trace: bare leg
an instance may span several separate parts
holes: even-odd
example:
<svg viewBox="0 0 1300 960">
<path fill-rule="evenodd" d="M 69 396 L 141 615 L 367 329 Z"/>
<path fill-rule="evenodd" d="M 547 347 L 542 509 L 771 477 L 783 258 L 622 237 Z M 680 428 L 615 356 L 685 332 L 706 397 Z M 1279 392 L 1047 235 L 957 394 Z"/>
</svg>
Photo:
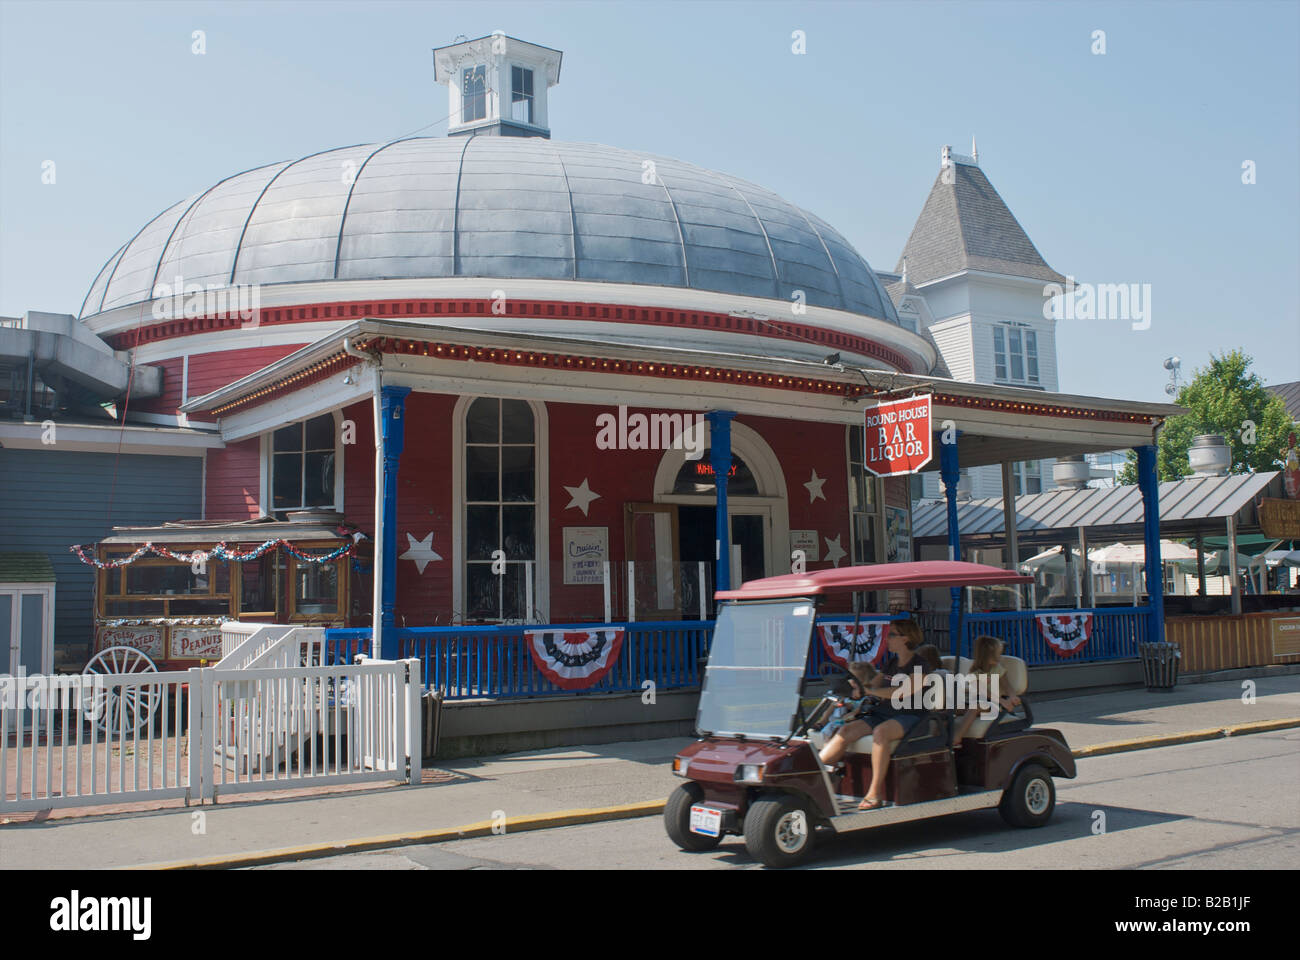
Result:
<svg viewBox="0 0 1300 960">
<path fill-rule="evenodd" d="M 852 743 L 864 736 L 872 732 L 871 728 L 865 721 L 857 720 L 849 723 L 840 729 L 822 749 L 820 753 L 820 759 L 823 764 L 831 765 L 839 761 Z"/>
<path fill-rule="evenodd" d="M 884 800 L 883 794 L 893 743 L 903 737 L 904 731 L 898 721 L 891 719 L 880 725 L 873 733 L 872 760 L 872 781 L 866 797 L 867 800 Z"/>
<path fill-rule="evenodd" d="M 968 710 L 964 714 L 955 732 L 953 740 L 953 747 L 958 746 L 963 738 L 970 729 L 979 713 L 979 710 Z"/>
</svg>

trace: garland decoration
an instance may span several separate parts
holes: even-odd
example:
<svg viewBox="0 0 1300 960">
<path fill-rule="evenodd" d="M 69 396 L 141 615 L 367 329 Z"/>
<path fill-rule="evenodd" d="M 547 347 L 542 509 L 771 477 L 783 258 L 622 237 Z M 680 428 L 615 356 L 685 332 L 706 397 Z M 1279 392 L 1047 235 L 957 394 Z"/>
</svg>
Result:
<svg viewBox="0 0 1300 960">
<path fill-rule="evenodd" d="M 164 557 L 182 563 L 203 563 L 210 559 L 239 562 L 257 559 L 271 549 L 283 548 L 300 562 L 309 563 L 329 563 L 343 556 L 353 556 L 356 542 L 349 542 L 329 553 L 316 555 L 304 553 L 300 548 L 283 539 L 271 539 L 246 551 L 220 542 L 207 551 L 196 550 L 188 554 L 173 551 L 164 546 L 146 543 L 127 556 L 104 562 L 86 552 L 88 548 L 82 545 L 74 545 L 69 548 L 82 562 L 100 569 L 111 569 L 129 565 L 147 554 Z"/>
<path fill-rule="evenodd" d="M 97 626 L 114 628 L 132 626 L 216 626 L 233 620 L 227 616 L 213 616 L 209 617 L 153 618 L 110 618 L 95 621 Z"/>
</svg>

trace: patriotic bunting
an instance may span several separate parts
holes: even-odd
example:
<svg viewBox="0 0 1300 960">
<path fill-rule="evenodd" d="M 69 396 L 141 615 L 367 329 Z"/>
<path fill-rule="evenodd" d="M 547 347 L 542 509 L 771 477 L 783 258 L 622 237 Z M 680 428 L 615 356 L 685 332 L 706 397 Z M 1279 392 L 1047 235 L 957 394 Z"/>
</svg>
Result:
<svg viewBox="0 0 1300 960">
<path fill-rule="evenodd" d="M 1036 618 L 1040 632 L 1047 643 L 1057 655 L 1064 658 L 1074 655 L 1085 647 L 1091 635 L 1093 614 L 1038 614 Z"/>
<path fill-rule="evenodd" d="M 853 624 L 833 623 L 820 625 L 818 629 L 824 649 L 828 657 L 842 668 L 853 662 L 865 661 L 877 667 L 882 660 L 886 647 L 885 641 L 889 628 L 889 620 L 867 620 L 859 623 L 855 634 Z"/>
<path fill-rule="evenodd" d="M 606 676 L 618 659 L 623 639 L 624 627 L 589 630 L 525 630 L 529 650 L 537 668 L 551 682 L 564 689 L 582 689 L 595 685 Z"/>
</svg>

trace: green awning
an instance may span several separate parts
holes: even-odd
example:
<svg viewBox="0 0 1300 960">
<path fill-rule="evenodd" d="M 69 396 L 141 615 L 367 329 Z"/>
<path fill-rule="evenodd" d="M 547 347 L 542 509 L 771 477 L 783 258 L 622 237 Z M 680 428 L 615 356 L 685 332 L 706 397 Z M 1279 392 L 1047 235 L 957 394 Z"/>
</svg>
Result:
<svg viewBox="0 0 1300 960">
<path fill-rule="evenodd" d="M 0 553 L 0 583 L 29 582 L 52 583 L 56 580 L 53 568 L 48 555 L 33 553 Z"/>
</svg>

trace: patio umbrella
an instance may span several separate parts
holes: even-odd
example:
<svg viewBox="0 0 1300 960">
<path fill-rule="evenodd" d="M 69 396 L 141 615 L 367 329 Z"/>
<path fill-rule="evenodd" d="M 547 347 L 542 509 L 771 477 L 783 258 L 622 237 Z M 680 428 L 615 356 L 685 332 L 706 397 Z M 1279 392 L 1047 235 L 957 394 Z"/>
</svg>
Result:
<svg viewBox="0 0 1300 960">
<path fill-rule="evenodd" d="M 1274 550 L 1268 552 L 1265 556 L 1265 561 L 1270 568 L 1274 568 L 1279 566 L 1300 567 L 1300 550 L 1293 550 L 1289 551 L 1281 550 Z"/>
<path fill-rule="evenodd" d="M 1065 571 L 1065 560 L 1061 547 L 1058 545 L 1022 561 L 1020 565 L 1021 572 L 1027 574 L 1036 574 L 1040 572 L 1060 574 Z M 1071 546 L 1072 561 L 1077 564 L 1080 557 L 1078 549 Z"/>
<path fill-rule="evenodd" d="M 1094 563 L 1125 564 L 1141 565 L 1145 563 L 1145 549 L 1143 544 L 1114 543 L 1106 547 L 1089 552 L 1089 558 Z M 1196 559 L 1196 550 L 1175 541 L 1161 540 L 1161 554 L 1162 562 L 1170 563 L 1190 561 L 1194 563 Z"/>
</svg>

